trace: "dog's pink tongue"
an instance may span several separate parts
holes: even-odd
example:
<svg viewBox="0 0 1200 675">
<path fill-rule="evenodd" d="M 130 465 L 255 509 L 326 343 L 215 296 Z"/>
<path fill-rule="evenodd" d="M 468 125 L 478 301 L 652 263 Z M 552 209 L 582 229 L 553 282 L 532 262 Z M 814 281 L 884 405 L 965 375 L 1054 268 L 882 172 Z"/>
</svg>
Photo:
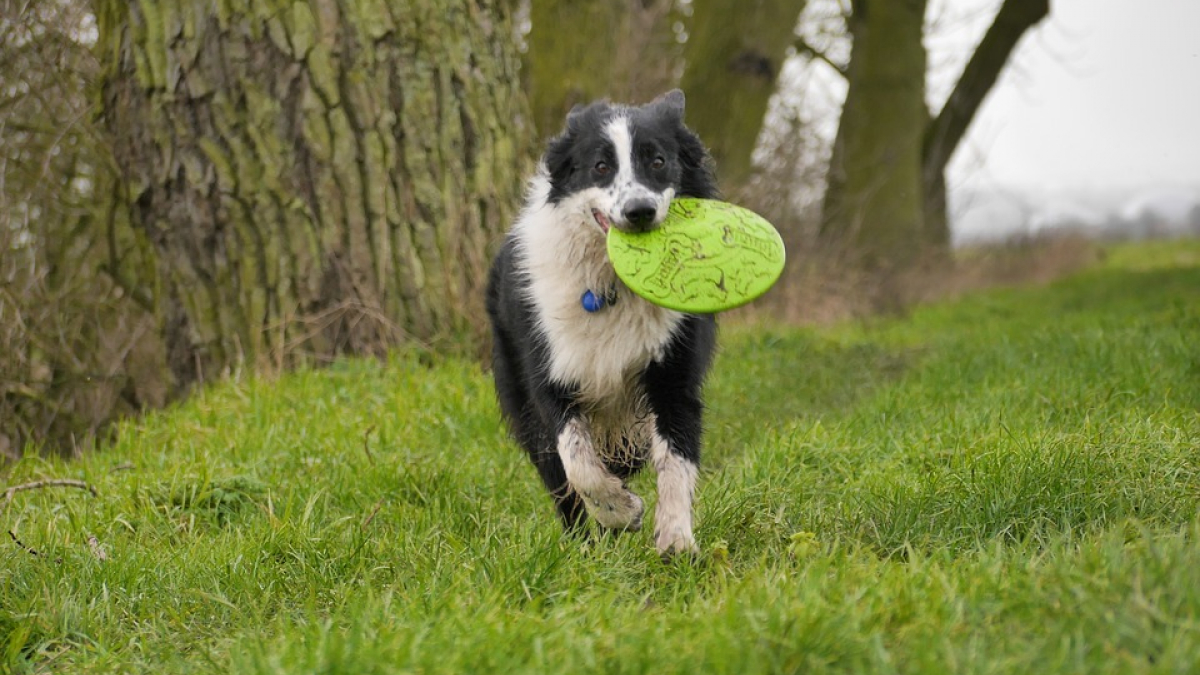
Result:
<svg viewBox="0 0 1200 675">
<path fill-rule="evenodd" d="M 594 208 L 592 211 L 595 220 L 601 227 L 606 234 L 610 228 L 610 223 L 602 212 Z"/>
</svg>

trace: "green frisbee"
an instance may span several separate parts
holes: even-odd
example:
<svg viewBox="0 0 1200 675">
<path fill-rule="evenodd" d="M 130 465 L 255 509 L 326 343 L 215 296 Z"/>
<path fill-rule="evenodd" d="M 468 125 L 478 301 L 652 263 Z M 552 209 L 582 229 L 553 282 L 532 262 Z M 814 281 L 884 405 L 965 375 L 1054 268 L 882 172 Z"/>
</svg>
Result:
<svg viewBox="0 0 1200 675">
<path fill-rule="evenodd" d="M 616 274 L 630 290 L 651 302 L 667 308 L 690 313 L 715 313 L 743 305 L 762 295 L 777 281 L 784 267 L 785 251 L 781 236 L 767 220 L 749 210 L 721 201 L 687 198 L 674 199 L 667 216 L 659 227 L 644 233 L 631 233 L 612 228 L 607 235 L 607 252 Z"/>
</svg>

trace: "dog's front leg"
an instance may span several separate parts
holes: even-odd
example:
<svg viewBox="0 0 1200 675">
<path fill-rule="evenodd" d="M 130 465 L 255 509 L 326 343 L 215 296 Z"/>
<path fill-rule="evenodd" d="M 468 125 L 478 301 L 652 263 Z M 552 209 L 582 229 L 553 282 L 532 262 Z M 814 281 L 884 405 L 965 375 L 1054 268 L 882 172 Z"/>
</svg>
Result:
<svg viewBox="0 0 1200 675">
<path fill-rule="evenodd" d="M 669 441 L 656 431 L 653 435 L 651 450 L 651 458 L 657 474 L 658 498 L 655 514 L 655 545 L 660 554 L 666 556 L 685 552 L 694 553 L 698 551 L 692 531 L 693 501 L 698 472 L 696 463 L 672 449 Z"/>
<path fill-rule="evenodd" d="M 641 527 L 644 508 L 642 500 L 626 488 L 621 480 L 609 472 L 596 452 L 586 422 L 577 416 L 567 420 L 558 436 L 557 447 L 569 484 L 584 501 L 586 509 L 601 526 L 611 529 L 636 531 Z"/>
</svg>

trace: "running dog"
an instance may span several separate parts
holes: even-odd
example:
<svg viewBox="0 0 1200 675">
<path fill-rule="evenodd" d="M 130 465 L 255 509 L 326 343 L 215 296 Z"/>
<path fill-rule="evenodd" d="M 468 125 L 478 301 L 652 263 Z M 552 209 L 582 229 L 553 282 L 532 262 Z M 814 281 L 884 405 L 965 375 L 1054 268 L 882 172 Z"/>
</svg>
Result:
<svg viewBox="0 0 1200 675">
<path fill-rule="evenodd" d="M 693 504 L 701 445 L 703 405 L 701 388 L 715 349 L 716 325 L 713 316 L 685 314 L 657 306 L 632 293 L 616 276 L 606 254 L 607 230 L 648 231 L 661 224 L 674 197 L 717 198 L 717 190 L 708 153 L 697 136 L 683 124 L 685 96 L 676 89 L 643 106 L 624 106 L 604 101 L 574 108 L 567 117 L 565 131 L 551 141 L 529 185 L 526 202 L 492 265 L 487 292 L 487 310 L 493 327 L 493 373 L 500 407 L 516 440 L 526 450 L 552 496 L 566 530 L 583 527 L 588 514 L 607 530 L 640 530 L 645 504 L 624 482 L 649 460 L 657 473 L 658 498 L 654 518 L 654 545 L 663 556 L 697 551 L 693 533 Z"/>
</svg>

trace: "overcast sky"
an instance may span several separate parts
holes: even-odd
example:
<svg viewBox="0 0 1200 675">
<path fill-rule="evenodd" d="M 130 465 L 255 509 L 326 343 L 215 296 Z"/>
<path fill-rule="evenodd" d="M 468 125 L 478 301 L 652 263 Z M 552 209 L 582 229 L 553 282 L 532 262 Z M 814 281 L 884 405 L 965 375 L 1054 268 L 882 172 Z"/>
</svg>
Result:
<svg viewBox="0 0 1200 675">
<path fill-rule="evenodd" d="M 950 168 L 951 184 L 974 187 L 997 186 L 1072 191 L 1127 191 L 1168 187 L 1200 190 L 1200 0 L 1051 0 L 1051 16 L 1023 39 L 1014 58 L 986 102 Z M 947 28 L 948 38 L 931 42 L 930 64 L 936 64 L 941 50 L 960 50 L 977 40 L 997 4 L 996 0 L 934 0 L 933 9 L 968 17 Z M 937 82 L 930 82 L 931 94 L 938 90 Z"/>
</svg>

